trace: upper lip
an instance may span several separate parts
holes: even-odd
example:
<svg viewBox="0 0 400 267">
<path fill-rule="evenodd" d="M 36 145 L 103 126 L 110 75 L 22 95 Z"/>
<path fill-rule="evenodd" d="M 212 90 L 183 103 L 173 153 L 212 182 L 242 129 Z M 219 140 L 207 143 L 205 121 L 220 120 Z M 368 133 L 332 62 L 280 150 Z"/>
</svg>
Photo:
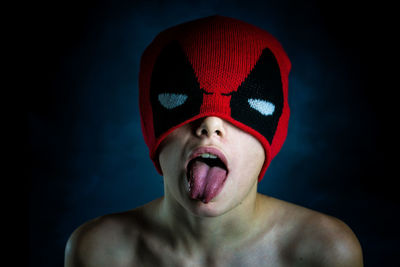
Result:
<svg viewBox="0 0 400 267">
<path fill-rule="evenodd" d="M 226 157 L 223 152 L 219 149 L 215 147 L 209 146 L 203 146 L 196 148 L 191 152 L 185 166 L 187 167 L 190 161 L 196 158 L 205 153 L 207 153 L 215 155 L 223 162 L 228 171 L 229 171 L 228 166 L 228 162 Z"/>
</svg>

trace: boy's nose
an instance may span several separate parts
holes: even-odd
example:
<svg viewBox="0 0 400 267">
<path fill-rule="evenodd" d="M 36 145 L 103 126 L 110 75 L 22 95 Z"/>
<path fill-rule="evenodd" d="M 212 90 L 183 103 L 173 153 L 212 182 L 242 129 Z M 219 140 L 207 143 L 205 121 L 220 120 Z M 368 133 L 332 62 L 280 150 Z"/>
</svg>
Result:
<svg viewBox="0 0 400 267">
<path fill-rule="evenodd" d="M 220 137 L 226 136 L 225 135 L 224 121 L 221 118 L 212 116 L 213 117 L 206 117 L 201 120 L 200 124 L 197 128 L 196 130 L 196 134 L 198 137 L 205 136 L 210 137 L 215 134 Z"/>
</svg>

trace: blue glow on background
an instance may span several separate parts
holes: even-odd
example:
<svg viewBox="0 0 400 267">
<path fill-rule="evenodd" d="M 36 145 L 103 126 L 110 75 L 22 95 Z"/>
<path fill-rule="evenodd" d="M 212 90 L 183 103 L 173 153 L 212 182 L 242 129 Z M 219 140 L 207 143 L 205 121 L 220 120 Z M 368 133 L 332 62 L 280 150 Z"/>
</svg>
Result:
<svg viewBox="0 0 400 267">
<path fill-rule="evenodd" d="M 62 266 L 65 242 L 74 229 L 86 221 L 104 214 L 128 210 L 148 202 L 163 195 L 162 177 L 157 174 L 150 159 L 141 133 L 138 109 L 137 80 L 140 55 L 157 33 L 178 23 L 218 13 L 247 21 L 269 31 L 281 41 L 293 64 L 289 82 L 289 99 L 291 115 L 287 140 L 280 153 L 272 162 L 259 188 L 260 192 L 339 217 L 350 225 L 361 241 L 368 267 L 379 263 L 389 267 L 391 258 L 399 248 L 393 234 L 384 231 L 382 221 L 390 221 L 390 210 L 396 206 L 391 197 L 373 193 L 370 179 L 381 171 L 380 163 L 386 159 L 378 157 L 380 132 L 375 128 L 382 126 L 368 96 L 361 94 L 364 76 L 360 69 L 359 54 L 354 55 L 329 29 L 330 24 L 325 24 L 319 6 L 312 2 L 297 5 L 292 1 L 265 2 L 261 1 L 207 1 L 200 3 L 186 3 L 182 1 L 147 1 L 131 3 L 123 1 L 84 7 L 78 24 L 72 30 L 81 29 L 81 36 L 67 31 L 65 41 L 61 36 L 65 33 L 53 32 L 59 38 L 54 41 L 50 31 L 43 30 L 42 41 L 50 41 L 48 52 L 47 45 L 40 50 L 45 58 L 56 66 L 41 66 L 46 72 L 43 87 L 35 96 L 33 106 L 28 115 L 30 141 L 33 158 L 32 178 L 29 198 L 30 266 Z M 52 24 L 50 20 L 40 22 L 44 25 Z M 60 60 L 55 61 L 51 52 Z M 58 17 L 55 12 L 49 18 Z M 69 29 L 65 25 L 60 30 Z"/>
</svg>

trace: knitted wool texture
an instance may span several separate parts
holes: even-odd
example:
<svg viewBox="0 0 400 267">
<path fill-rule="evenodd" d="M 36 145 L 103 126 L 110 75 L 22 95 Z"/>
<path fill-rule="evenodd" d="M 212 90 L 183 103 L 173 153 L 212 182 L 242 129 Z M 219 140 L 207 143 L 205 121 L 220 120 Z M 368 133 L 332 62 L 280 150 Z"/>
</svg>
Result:
<svg viewBox="0 0 400 267">
<path fill-rule="evenodd" d="M 139 77 L 139 100 L 142 130 L 145 141 L 150 151 L 150 156 L 158 172 L 162 174 L 158 159 L 158 147 L 168 134 L 182 125 L 206 116 L 218 116 L 257 138 L 265 149 L 266 158 L 258 179 L 262 179 L 269 164 L 281 148 L 286 137 L 290 111 L 288 104 L 288 79 L 291 63 L 279 42 L 269 33 L 257 27 L 236 19 L 220 16 L 211 16 L 175 26 L 159 33 L 142 54 Z"/>
</svg>

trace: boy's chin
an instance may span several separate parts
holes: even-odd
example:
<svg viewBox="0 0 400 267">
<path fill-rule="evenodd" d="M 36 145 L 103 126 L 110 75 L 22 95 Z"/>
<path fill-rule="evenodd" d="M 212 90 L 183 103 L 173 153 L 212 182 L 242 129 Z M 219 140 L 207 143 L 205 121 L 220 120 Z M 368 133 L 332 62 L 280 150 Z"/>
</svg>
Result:
<svg viewBox="0 0 400 267">
<path fill-rule="evenodd" d="M 188 194 L 185 200 L 185 205 L 186 209 L 190 211 L 193 215 L 201 217 L 216 217 L 220 216 L 224 214 L 228 211 L 231 209 L 228 205 L 229 201 L 225 200 L 223 196 L 224 195 L 218 195 L 209 201 L 207 202 L 197 199 L 192 199 L 189 194 Z"/>
<path fill-rule="evenodd" d="M 179 207 L 185 211 L 195 216 L 202 217 L 216 217 L 222 215 L 230 210 L 232 205 L 233 205 L 231 197 L 226 193 L 227 188 L 222 188 L 214 197 L 210 199 L 205 201 L 202 197 L 194 198 L 190 190 L 189 182 L 186 178 L 186 176 L 182 176 L 180 189 L 178 193 L 174 198 L 175 198 Z"/>
<path fill-rule="evenodd" d="M 190 200 L 191 202 L 189 205 L 190 212 L 194 215 L 200 217 L 217 217 L 222 215 L 227 212 L 226 211 L 218 201 L 211 201 L 207 203 L 201 202 L 203 201 L 194 200 Z"/>
</svg>

